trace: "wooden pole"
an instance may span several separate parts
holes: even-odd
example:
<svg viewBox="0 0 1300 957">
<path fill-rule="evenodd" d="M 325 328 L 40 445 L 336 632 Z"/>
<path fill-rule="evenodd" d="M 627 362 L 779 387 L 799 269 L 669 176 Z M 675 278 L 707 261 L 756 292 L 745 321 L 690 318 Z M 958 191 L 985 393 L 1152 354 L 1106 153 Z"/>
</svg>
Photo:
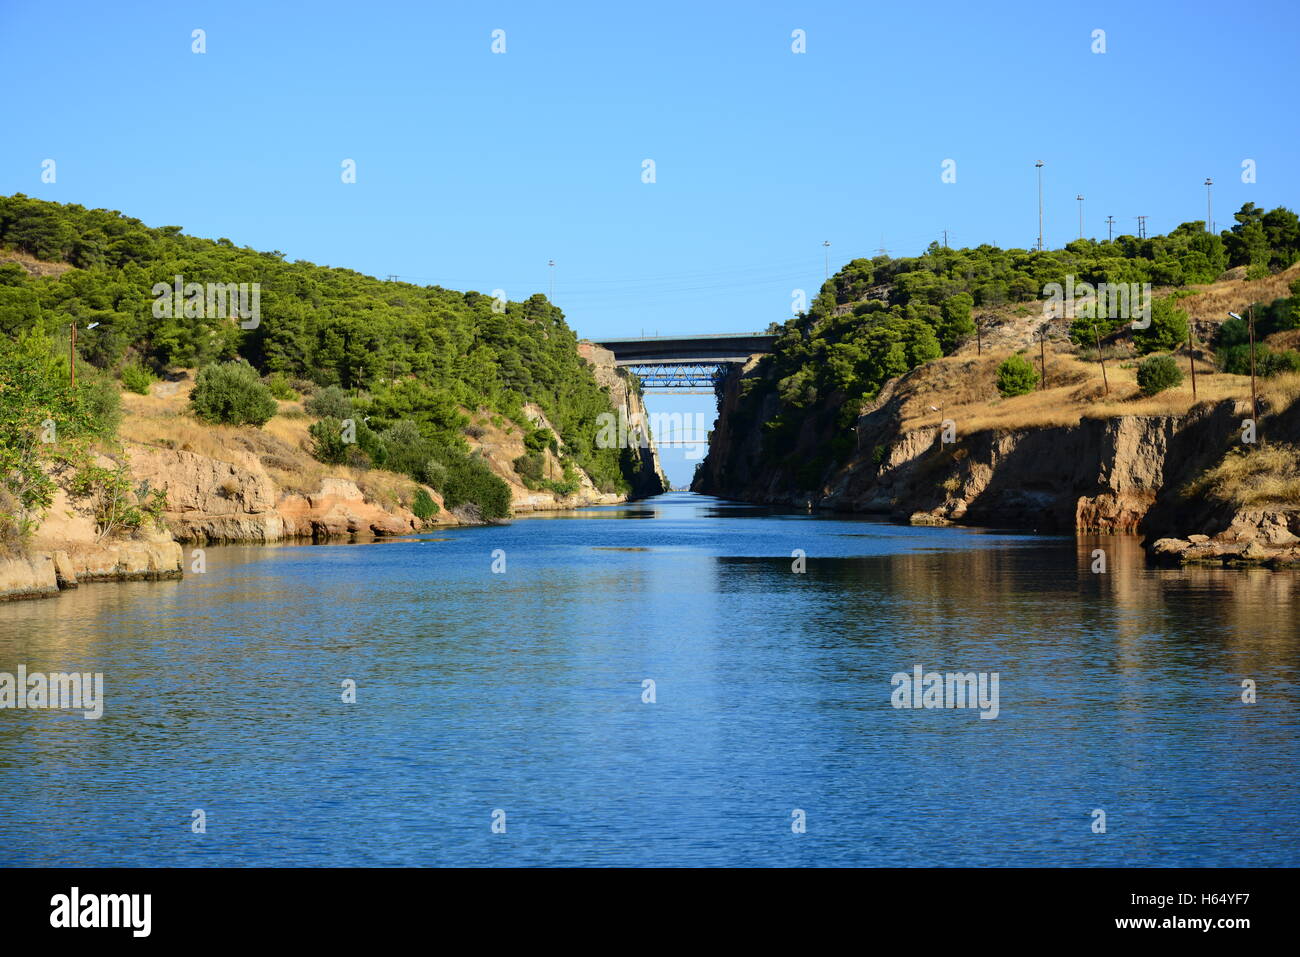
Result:
<svg viewBox="0 0 1300 957">
<path fill-rule="evenodd" d="M 1259 428 L 1256 383 L 1255 338 L 1253 320 L 1253 303 L 1249 308 L 1248 314 L 1249 320 L 1248 324 L 1250 337 L 1252 417 L 1258 434 Z"/>
<path fill-rule="evenodd" d="M 75 348 L 77 329 L 77 325 L 74 320 L 70 325 L 69 369 L 70 377 L 70 387 L 75 389 Z"/>
<path fill-rule="evenodd" d="M 1040 358 L 1041 374 L 1040 389 L 1045 389 L 1046 385 L 1045 360 L 1045 328 L 1040 330 Z"/>
<path fill-rule="evenodd" d="M 1193 401 L 1195 404 L 1197 397 L 1197 386 L 1195 362 L 1194 351 L 1194 320 L 1189 319 L 1189 337 L 1188 341 L 1189 355 L 1189 360 L 1191 372 L 1191 379 L 1193 394 Z"/>
<path fill-rule="evenodd" d="M 976 321 L 977 347 L 977 356 L 982 355 L 982 343 L 980 327 L 978 321 Z"/>
<path fill-rule="evenodd" d="M 1094 332 L 1095 340 L 1102 371 L 1105 393 L 1108 397 L 1109 392 L 1108 381 L 1104 358 L 1102 354 L 1097 325 L 1094 320 Z"/>
</svg>

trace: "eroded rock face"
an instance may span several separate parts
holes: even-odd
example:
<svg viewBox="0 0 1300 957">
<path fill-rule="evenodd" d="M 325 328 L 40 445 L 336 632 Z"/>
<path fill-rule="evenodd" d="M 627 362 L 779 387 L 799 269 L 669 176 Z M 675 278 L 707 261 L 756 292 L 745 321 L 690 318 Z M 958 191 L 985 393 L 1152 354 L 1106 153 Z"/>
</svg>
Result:
<svg viewBox="0 0 1300 957">
<path fill-rule="evenodd" d="M 0 600 L 12 600 L 54 596 L 60 591 L 52 555 L 37 555 L 0 559 Z"/>
<path fill-rule="evenodd" d="M 231 449 L 228 462 L 191 452 L 136 445 L 130 448 L 133 475 L 166 492 L 165 520 L 177 540 L 189 542 L 242 542 L 267 543 L 290 539 L 321 540 L 335 538 L 363 539 L 411 533 L 422 525 L 413 514 L 397 505 L 389 510 L 367 501 L 362 491 L 351 480 L 329 477 L 322 479 L 320 490 L 307 496 L 281 492 L 254 454 Z"/>
<path fill-rule="evenodd" d="M 92 582 L 178 579 L 182 577 L 183 552 L 180 545 L 166 535 L 154 534 L 143 540 L 110 541 L 101 543 L 72 542 L 63 549 L 0 560 L 0 600 L 54 596 L 61 590 Z"/>
</svg>

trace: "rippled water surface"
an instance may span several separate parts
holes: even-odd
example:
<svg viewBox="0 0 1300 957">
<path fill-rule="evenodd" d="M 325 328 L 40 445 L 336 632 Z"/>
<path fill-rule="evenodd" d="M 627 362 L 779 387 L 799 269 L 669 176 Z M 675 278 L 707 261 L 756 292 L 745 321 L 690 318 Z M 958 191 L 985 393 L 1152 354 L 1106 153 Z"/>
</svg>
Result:
<svg viewBox="0 0 1300 957">
<path fill-rule="evenodd" d="M 177 582 L 90 585 L 51 600 L 0 605 L 0 670 L 104 672 L 106 704 L 102 720 L 49 711 L 0 710 L 0 864 L 136 865 L 741 864 L 772 865 L 1300 865 L 1297 576 L 1291 572 L 1147 569 L 1133 540 L 1057 538 L 782 514 L 676 492 L 647 502 L 368 545 L 208 548 L 206 573 Z M 892 674 L 925 670 L 999 673 L 999 717 L 982 721 L 977 710 L 901 710 L 890 706 Z M 1090 572 L 1095 547 L 1107 549 L 1109 572 Z M 207 834 L 191 833 L 192 810 L 205 810 Z M 1241 702 L 1242 680 L 1257 682 L 1258 702 Z M 346 678 L 358 682 L 355 705 L 340 700 Z M 1093 809 L 1106 811 L 1106 834 L 1092 833 Z M 793 550 L 807 553 L 807 573 L 792 573 Z M 491 833 L 493 810 L 505 811 L 506 834 Z M 792 833 L 793 810 L 806 812 L 807 833 Z M 655 681 L 655 704 L 642 703 L 644 679 Z M 492 573 L 494 549 L 504 550 L 505 574 Z"/>
</svg>

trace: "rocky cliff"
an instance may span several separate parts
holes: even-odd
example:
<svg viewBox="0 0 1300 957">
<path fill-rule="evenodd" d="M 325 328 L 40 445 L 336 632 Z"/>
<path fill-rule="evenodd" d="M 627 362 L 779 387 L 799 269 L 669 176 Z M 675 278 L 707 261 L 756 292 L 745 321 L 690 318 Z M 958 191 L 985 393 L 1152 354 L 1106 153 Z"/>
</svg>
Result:
<svg viewBox="0 0 1300 957">
<path fill-rule="evenodd" d="M 692 486 L 695 491 L 746 501 L 877 514 L 916 524 L 962 524 L 1080 532 L 1137 533 L 1146 537 L 1153 558 L 1176 561 L 1300 563 L 1300 510 L 1284 505 L 1244 507 L 1187 490 L 1233 451 L 1248 452 L 1256 447 L 1242 442 L 1243 423 L 1250 415 L 1249 403 L 1234 399 L 1204 401 L 1179 414 L 1128 414 L 1075 417 L 1075 421 L 1053 425 L 1050 420 L 1020 428 L 983 427 L 975 420 L 931 405 L 936 423 L 918 426 L 908 414 L 908 379 L 892 381 L 847 433 L 850 450 L 843 460 L 809 474 L 789 461 L 814 461 L 842 431 L 829 417 L 812 418 L 793 455 L 779 462 L 764 456 L 762 418 L 776 409 L 761 410 L 757 423 L 737 414 L 738 398 L 754 363 L 743 374 L 731 377 L 723 393 L 708 456 Z M 1283 450 L 1300 440 L 1300 403 L 1270 408 L 1264 404 L 1267 439 Z M 961 427 L 967 420 L 978 426 L 967 433 Z M 918 370 L 913 376 L 936 375 Z"/>
<path fill-rule="evenodd" d="M 82 503 L 71 500 L 63 489 L 58 489 L 45 520 L 23 553 L 0 558 L 0 600 L 54 596 L 61 590 L 96 582 L 176 579 L 182 577 L 183 554 L 180 546 L 166 530 L 147 528 L 130 535 L 101 538 L 88 508 Z"/>
</svg>

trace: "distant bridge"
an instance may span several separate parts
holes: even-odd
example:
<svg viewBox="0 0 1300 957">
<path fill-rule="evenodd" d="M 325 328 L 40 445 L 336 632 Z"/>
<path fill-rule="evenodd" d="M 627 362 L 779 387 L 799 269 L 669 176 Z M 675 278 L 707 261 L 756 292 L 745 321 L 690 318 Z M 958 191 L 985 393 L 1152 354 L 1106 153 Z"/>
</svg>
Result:
<svg viewBox="0 0 1300 957">
<path fill-rule="evenodd" d="M 769 353 L 777 336 L 763 333 L 738 333 L 689 336 L 662 336 L 600 340 L 596 344 L 614 353 L 616 365 L 627 368 L 640 378 L 644 388 L 658 390 L 687 390 L 711 393 L 715 374 L 720 367 L 727 364 L 743 364 L 754 354 Z"/>
</svg>

